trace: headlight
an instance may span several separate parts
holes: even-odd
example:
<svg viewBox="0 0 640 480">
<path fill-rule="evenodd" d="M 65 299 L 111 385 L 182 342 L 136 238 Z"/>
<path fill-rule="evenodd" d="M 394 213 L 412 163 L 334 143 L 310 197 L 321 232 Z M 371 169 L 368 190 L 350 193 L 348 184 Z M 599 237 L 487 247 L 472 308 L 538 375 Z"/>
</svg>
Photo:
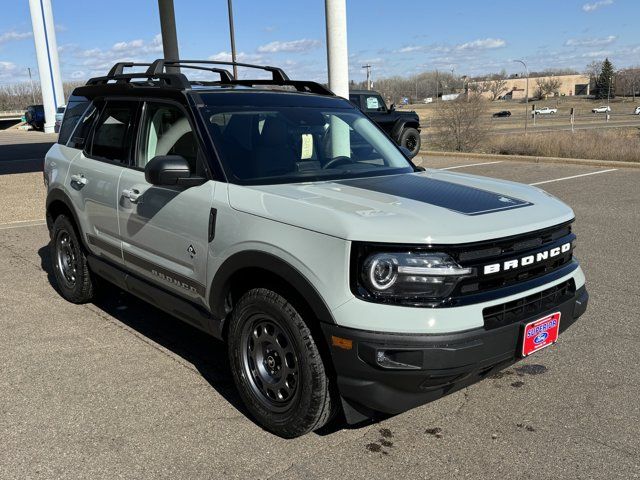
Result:
<svg viewBox="0 0 640 480">
<path fill-rule="evenodd" d="M 443 253 L 419 252 L 380 252 L 369 254 L 360 264 L 359 283 L 373 299 L 378 299 L 382 301 L 420 301 L 446 298 L 452 292 L 459 280 L 473 274 L 473 268 L 463 268 L 447 254 Z"/>
</svg>

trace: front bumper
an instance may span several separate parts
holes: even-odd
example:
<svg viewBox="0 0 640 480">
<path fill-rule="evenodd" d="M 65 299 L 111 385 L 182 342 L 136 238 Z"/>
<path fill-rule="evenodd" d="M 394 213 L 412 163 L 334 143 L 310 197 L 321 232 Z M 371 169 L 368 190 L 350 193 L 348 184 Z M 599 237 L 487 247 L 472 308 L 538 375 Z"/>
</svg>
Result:
<svg viewBox="0 0 640 480">
<path fill-rule="evenodd" d="M 576 291 L 574 296 L 551 309 L 508 325 L 490 330 L 480 328 L 452 334 L 398 334 L 374 332 L 323 324 L 324 333 L 330 347 L 339 390 L 345 404 L 346 417 L 373 416 L 378 412 L 386 414 L 396 414 L 436 399 L 469 385 L 519 360 L 519 354 L 524 324 L 555 312 L 561 312 L 560 332 L 565 332 L 586 310 L 588 299 L 587 289 L 583 286 Z M 386 368 L 379 365 L 377 357 L 379 351 L 387 352 L 388 356 L 413 367 L 409 369 Z M 332 340 L 332 336 L 348 340 L 344 342 Z"/>
</svg>

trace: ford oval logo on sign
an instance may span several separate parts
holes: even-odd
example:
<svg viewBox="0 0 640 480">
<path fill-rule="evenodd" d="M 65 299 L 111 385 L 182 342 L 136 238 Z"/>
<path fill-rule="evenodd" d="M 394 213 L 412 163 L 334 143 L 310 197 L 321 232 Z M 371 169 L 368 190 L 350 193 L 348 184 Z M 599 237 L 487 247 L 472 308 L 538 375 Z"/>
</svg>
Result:
<svg viewBox="0 0 640 480">
<path fill-rule="evenodd" d="M 539 334 L 533 340 L 535 344 L 539 344 L 544 342 L 548 337 L 548 333 L 547 332 L 543 332 Z"/>
<path fill-rule="evenodd" d="M 556 342 L 558 338 L 561 313 L 556 312 L 545 317 L 526 324 L 524 330 L 524 337 L 522 343 L 522 356 L 525 357 Z"/>
</svg>

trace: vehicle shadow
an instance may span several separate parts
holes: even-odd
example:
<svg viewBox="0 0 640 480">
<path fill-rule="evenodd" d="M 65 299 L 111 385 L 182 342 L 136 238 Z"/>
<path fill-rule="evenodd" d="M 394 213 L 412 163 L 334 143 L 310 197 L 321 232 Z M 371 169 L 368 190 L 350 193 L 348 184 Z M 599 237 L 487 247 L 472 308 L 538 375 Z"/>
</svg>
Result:
<svg viewBox="0 0 640 480">
<path fill-rule="evenodd" d="M 227 401 L 242 414 L 255 423 L 236 390 L 231 373 L 224 343 L 149 304 L 105 281 L 100 281 L 100 294 L 93 304 L 114 320 L 128 327 L 138 334 L 172 352 L 194 366 L 201 376 Z M 58 290 L 56 279 L 52 269 L 49 244 L 38 249 L 42 269 L 46 272 L 51 285 Z M 329 435 L 347 426 L 339 414 L 336 419 L 314 433 L 322 436 Z"/>
<path fill-rule="evenodd" d="M 33 143 L 11 144 L 0 145 L 0 175 L 24 173 L 41 172 L 43 168 L 44 158 L 47 152 L 53 144 L 53 142 L 45 142 L 41 143 Z"/>
<path fill-rule="evenodd" d="M 138 334 L 172 352 L 194 366 L 201 375 L 212 387 L 245 416 L 250 417 L 235 389 L 227 357 L 225 344 L 170 315 L 105 281 L 100 281 L 100 294 L 93 304 L 110 317 L 128 327 Z M 42 268 L 46 273 L 51 284 L 57 289 L 57 282 L 51 266 L 50 249 L 47 244 L 38 250 Z"/>
</svg>

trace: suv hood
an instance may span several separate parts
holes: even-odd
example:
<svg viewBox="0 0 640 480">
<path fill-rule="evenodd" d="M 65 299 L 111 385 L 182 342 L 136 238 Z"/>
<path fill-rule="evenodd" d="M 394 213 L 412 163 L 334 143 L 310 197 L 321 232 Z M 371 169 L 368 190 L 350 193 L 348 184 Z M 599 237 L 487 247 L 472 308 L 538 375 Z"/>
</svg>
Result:
<svg viewBox="0 0 640 480">
<path fill-rule="evenodd" d="M 229 185 L 229 201 L 232 208 L 251 214 L 348 240 L 391 243 L 432 244 L 458 244 L 511 236 L 550 227 L 573 219 L 573 211 L 559 200 L 538 188 L 516 183 L 477 176 L 434 170 L 424 172 L 387 176 L 323 182 L 253 186 Z"/>
</svg>

